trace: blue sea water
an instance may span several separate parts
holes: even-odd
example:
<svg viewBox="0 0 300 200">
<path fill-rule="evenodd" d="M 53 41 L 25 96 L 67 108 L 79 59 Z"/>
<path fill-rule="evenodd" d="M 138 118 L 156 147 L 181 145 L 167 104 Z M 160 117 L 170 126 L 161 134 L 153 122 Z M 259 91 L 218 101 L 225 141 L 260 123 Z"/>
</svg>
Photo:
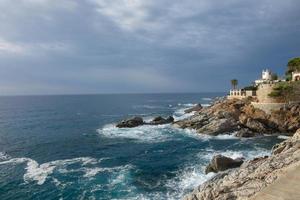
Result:
<svg viewBox="0 0 300 200">
<path fill-rule="evenodd" d="M 272 146 L 281 140 L 274 136 L 246 139 L 235 138 L 229 134 L 215 137 L 195 134 L 192 130 L 183 130 L 175 128 L 170 125 L 150 126 L 145 126 L 129 129 L 121 129 L 115 128 L 114 124 L 122 119 L 133 116 L 141 116 L 148 120 L 157 115 L 167 116 L 172 115 L 177 119 L 189 117 L 182 111 L 198 102 L 208 106 L 214 98 L 224 94 L 212 93 L 202 93 L 198 94 L 143 94 L 46 96 L 0 97 L 0 200 L 33 199 L 157 199 L 180 199 L 194 188 L 215 174 L 204 175 L 204 170 L 213 155 L 220 153 L 232 157 L 240 157 L 251 158 L 261 155 L 268 155 Z"/>
</svg>

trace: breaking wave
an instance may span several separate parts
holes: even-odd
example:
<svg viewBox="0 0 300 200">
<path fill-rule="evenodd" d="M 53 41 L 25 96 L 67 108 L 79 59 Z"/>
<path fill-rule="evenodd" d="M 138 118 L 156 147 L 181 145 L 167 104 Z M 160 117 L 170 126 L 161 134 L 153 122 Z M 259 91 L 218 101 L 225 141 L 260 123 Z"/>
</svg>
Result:
<svg viewBox="0 0 300 200">
<path fill-rule="evenodd" d="M 25 168 L 25 172 L 23 176 L 24 182 L 27 183 L 34 181 L 39 185 L 43 185 L 49 176 L 55 184 L 59 184 L 61 183 L 58 179 L 50 176 L 55 172 L 59 172 L 61 174 L 65 173 L 80 172 L 82 173 L 82 177 L 87 178 L 91 178 L 102 172 L 111 172 L 118 171 L 131 168 L 132 167 L 128 165 L 124 166 L 114 167 L 109 168 L 103 167 L 98 167 L 98 164 L 104 159 L 97 159 L 89 157 L 80 157 L 71 159 L 59 160 L 52 161 L 41 164 L 34 160 L 33 159 L 24 157 L 25 158 L 13 158 L 0 161 L 0 165 L 7 165 L 12 164 L 10 165 L 26 164 Z M 73 164 L 79 164 L 81 168 L 73 169 L 69 169 L 67 168 Z"/>
</svg>

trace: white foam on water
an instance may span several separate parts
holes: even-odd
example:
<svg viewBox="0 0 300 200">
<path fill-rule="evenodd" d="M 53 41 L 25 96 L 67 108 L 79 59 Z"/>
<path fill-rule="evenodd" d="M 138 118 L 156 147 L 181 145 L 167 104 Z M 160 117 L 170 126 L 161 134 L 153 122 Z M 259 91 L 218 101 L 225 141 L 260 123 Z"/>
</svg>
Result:
<svg viewBox="0 0 300 200">
<path fill-rule="evenodd" d="M 25 168 L 26 172 L 23 176 L 24 182 L 36 181 L 38 185 L 43 185 L 49 175 L 51 175 L 56 168 L 64 168 L 60 171 L 65 171 L 67 172 L 69 170 L 64 169 L 65 166 L 76 163 L 80 163 L 83 166 L 90 165 L 94 165 L 100 162 L 102 160 L 93 159 L 95 158 L 85 157 L 80 157 L 71 159 L 59 160 L 52 161 L 41 164 L 30 158 L 24 158 L 14 158 L 0 162 L 0 165 L 12 164 L 15 165 L 19 164 L 26 163 L 26 167 Z M 92 170 L 89 171 L 89 175 L 91 175 L 95 174 L 95 170 L 90 169 Z M 87 168 L 82 168 L 85 169 Z"/>
<path fill-rule="evenodd" d="M 0 162 L 2 160 L 6 160 L 10 159 L 10 156 L 3 152 L 0 152 Z"/>
<path fill-rule="evenodd" d="M 198 104 L 189 103 L 185 103 L 187 104 L 183 104 L 183 106 L 188 107 L 193 107 L 197 105 Z"/>
<path fill-rule="evenodd" d="M 213 99 L 211 98 L 202 98 L 202 100 L 207 101 L 211 101 Z"/>
<path fill-rule="evenodd" d="M 276 138 L 281 139 L 285 139 L 283 140 L 288 139 L 290 138 L 290 136 L 280 135 Z"/>
<path fill-rule="evenodd" d="M 181 108 L 177 110 L 176 110 L 173 115 L 174 120 L 176 121 L 185 119 L 190 117 L 194 115 L 195 113 L 196 112 L 186 113 L 185 114 L 185 110 L 188 108 Z"/>
<path fill-rule="evenodd" d="M 151 109 L 164 108 L 162 106 L 148 105 L 136 105 L 134 106 L 133 107 L 133 108 L 137 109 L 140 108 Z"/>
<path fill-rule="evenodd" d="M 270 151 L 268 151 L 264 149 L 257 149 L 255 150 L 246 150 L 234 151 L 230 150 L 220 151 L 209 150 L 208 152 L 202 152 L 198 154 L 198 157 L 206 160 L 209 161 L 216 155 L 221 155 L 232 158 L 233 159 L 242 158 L 246 158 L 244 159 L 248 160 L 252 159 L 256 157 L 261 157 L 270 155 Z"/>
<path fill-rule="evenodd" d="M 195 164 L 196 165 L 186 167 L 186 168 L 177 172 L 176 177 L 168 181 L 166 185 L 173 190 L 174 190 L 175 188 L 176 192 L 171 192 L 167 193 L 167 199 L 178 199 L 183 198 L 184 195 L 200 185 L 211 178 L 215 175 L 214 173 L 204 174 L 204 166 Z"/>
<path fill-rule="evenodd" d="M 105 126 L 101 129 L 96 130 L 99 134 L 109 138 L 122 138 L 135 139 L 140 142 L 160 142 L 165 141 L 173 137 L 164 130 L 167 130 L 171 128 L 171 124 L 161 125 L 145 125 L 133 128 L 117 128 L 114 124 L 110 124 Z"/>
<path fill-rule="evenodd" d="M 207 107 L 211 106 L 211 104 L 201 104 L 202 107 Z"/>
</svg>

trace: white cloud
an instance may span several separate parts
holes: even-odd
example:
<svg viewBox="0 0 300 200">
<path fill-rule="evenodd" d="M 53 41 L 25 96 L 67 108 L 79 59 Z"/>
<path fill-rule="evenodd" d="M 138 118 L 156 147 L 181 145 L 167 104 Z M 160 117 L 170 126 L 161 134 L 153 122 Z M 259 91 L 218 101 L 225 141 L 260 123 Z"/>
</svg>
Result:
<svg viewBox="0 0 300 200">
<path fill-rule="evenodd" d="M 91 0 L 91 2 L 96 3 L 97 7 L 97 10 L 100 14 L 108 17 L 115 23 L 123 29 L 128 30 L 134 30 L 146 24 L 146 20 L 148 16 L 148 11 L 147 6 L 149 6 L 149 1 L 138 0 Z"/>
<path fill-rule="evenodd" d="M 0 39 L 0 54 L 2 53 L 6 53 L 21 54 L 25 53 L 25 48 L 21 45 L 11 42 L 3 40 L 4 39 Z"/>
</svg>

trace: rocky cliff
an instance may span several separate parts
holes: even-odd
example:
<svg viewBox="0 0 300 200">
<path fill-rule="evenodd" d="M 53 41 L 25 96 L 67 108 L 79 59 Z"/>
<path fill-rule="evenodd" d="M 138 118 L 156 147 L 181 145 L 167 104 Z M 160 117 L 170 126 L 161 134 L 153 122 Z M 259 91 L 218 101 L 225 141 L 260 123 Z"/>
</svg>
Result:
<svg viewBox="0 0 300 200">
<path fill-rule="evenodd" d="M 288 105 L 280 110 L 271 112 L 269 115 L 263 111 L 253 107 L 251 104 L 251 99 L 238 100 L 234 99 L 229 100 L 227 99 L 222 99 L 215 102 L 212 106 L 196 111 L 192 117 L 175 122 L 175 126 L 183 128 L 195 129 L 198 133 L 203 134 L 215 135 L 234 132 L 236 136 L 245 137 L 250 137 L 263 134 L 283 133 L 289 135 L 295 132 L 300 126 L 300 104 L 292 105 Z"/>
<path fill-rule="evenodd" d="M 260 157 L 243 163 L 240 168 L 228 170 L 215 176 L 214 178 L 208 181 L 197 188 L 192 193 L 185 197 L 185 200 L 212 200 L 210 199 L 219 200 L 243 200 L 248 199 L 264 188 L 271 184 L 288 170 L 296 166 L 300 166 L 300 128 L 292 137 L 281 143 L 273 147 L 272 154 L 270 157 Z"/>
</svg>

